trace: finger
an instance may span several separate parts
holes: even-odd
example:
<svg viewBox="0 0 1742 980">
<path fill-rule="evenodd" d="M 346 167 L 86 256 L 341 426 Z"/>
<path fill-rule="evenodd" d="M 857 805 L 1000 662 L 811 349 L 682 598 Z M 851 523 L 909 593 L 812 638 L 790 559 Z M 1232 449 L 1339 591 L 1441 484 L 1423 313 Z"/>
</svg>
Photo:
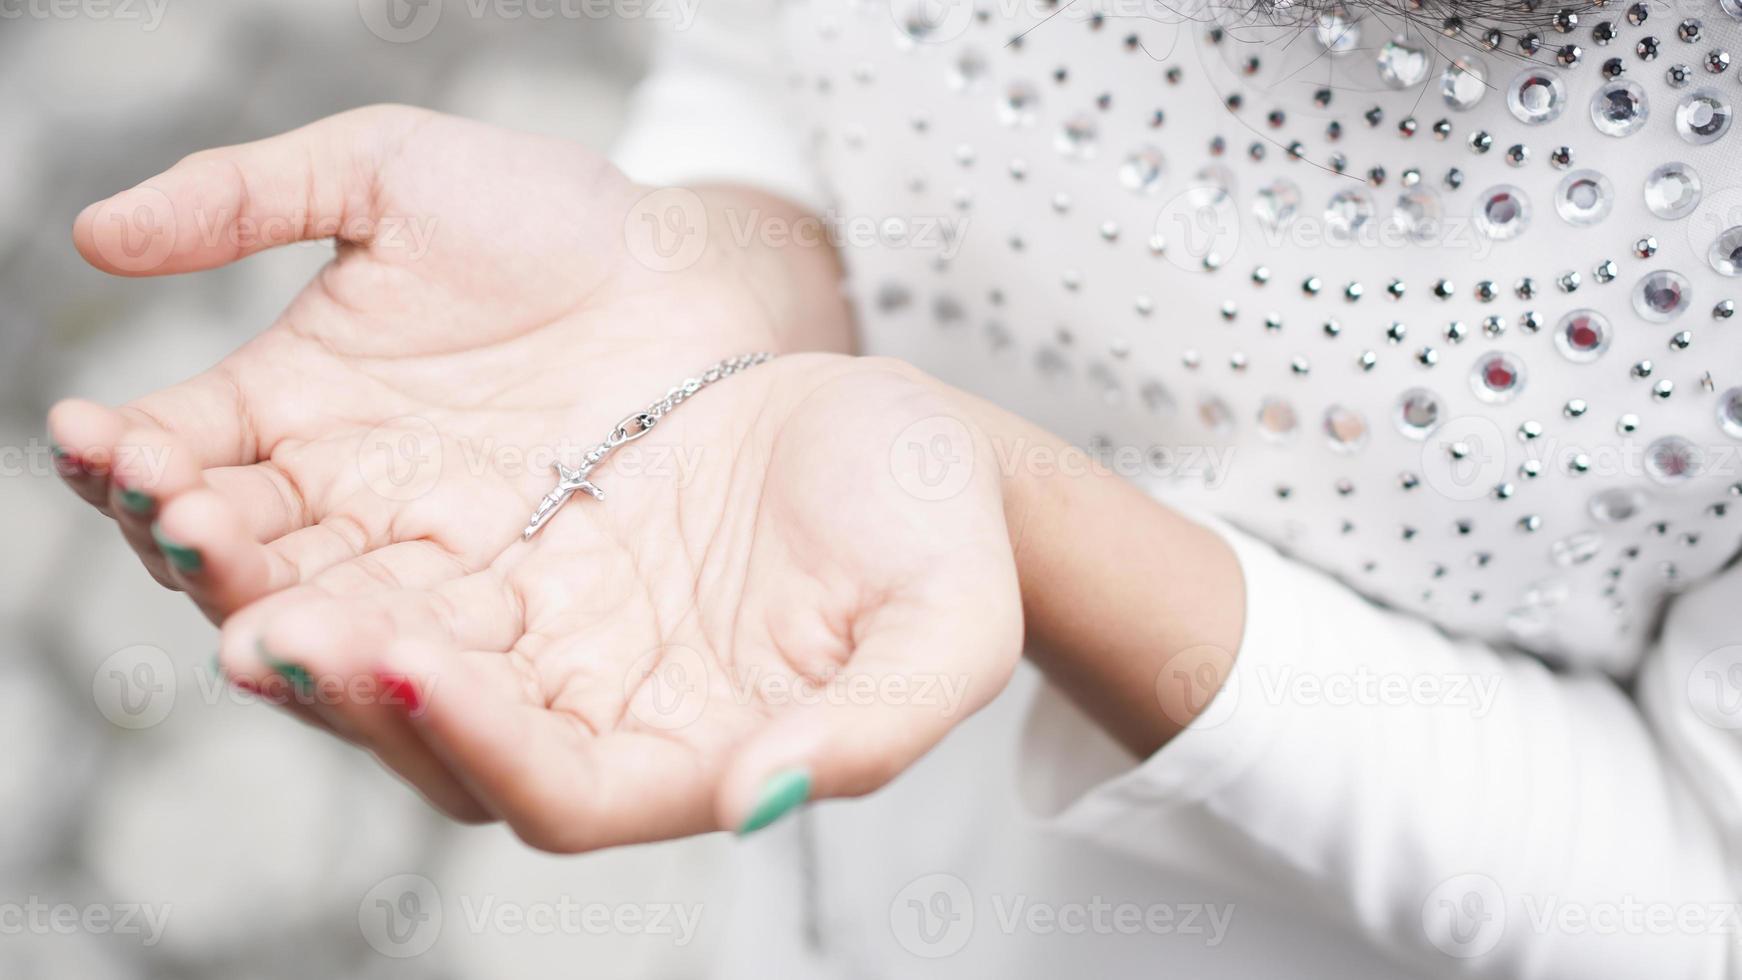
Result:
<svg viewBox="0 0 1742 980">
<path fill-rule="evenodd" d="M 339 735 L 332 727 L 306 707 L 285 696 L 282 689 L 270 691 L 264 690 L 250 678 L 229 675 L 220 660 L 216 667 L 216 672 L 219 679 L 261 702 L 276 705 L 300 722 L 330 735 Z"/>
<path fill-rule="evenodd" d="M 1020 609 L 1011 598 L 988 594 L 972 604 L 887 608 L 855 626 L 860 637 L 841 675 L 822 679 L 833 696 L 805 699 L 780 713 L 736 748 L 724 769 L 716 800 L 718 822 L 743 834 L 759 830 L 810 799 L 863 795 L 883 786 L 932 748 L 954 727 L 1002 690 L 1021 651 Z"/>
<path fill-rule="evenodd" d="M 247 465 L 259 460 L 264 441 L 254 422 L 261 414 L 244 394 L 244 386 L 234 378 L 225 362 L 194 377 L 137 399 L 117 410 L 131 425 L 153 427 L 174 434 L 200 467 Z"/>
<path fill-rule="evenodd" d="M 275 592 L 319 580 L 324 593 L 336 595 L 374 593 L 383 587 L 416 588 L 444 582 L 484 567 L 512 536 L 513 511 L 504 511 L 494 497 L 468 485 L 442 486 L 408 506 L 369 492 L 347 496 L 340 508 L 263 545 L 256 533 L 281 520 L 292 522 L 314 516 L 315 506 L 308 501 L 274 501 L 281 491 L 258 486 L 241 490 L 277 515 L 248 519 L 234 500 L 211 489 L 191 491 L 163 506 L 153 532 L 180 585 L 199 606 L 221 617 Z M 238 471 L 227 474 L 225 481 L 272 480 L 271 476 L 242 477 Z M 452 513 L 479 514 L 479 519 L 454 524 Z"/>
<path fill-rule="evenodd" d="M 242 518 L 249 534 L 255 540 L 265 544 L 312 525 L 316 518 L 299 482 L 271 459 L 253 465 L 212 467 L 204 472 L 204 482 L 230 502 Z"/>
<path fill-rule="evenodd" d="M 189 380 L 154 393 L 116 409 L 80 399 L 66 399 L 56 404 L 49 413 L 49 429 L 54 442 L 82 461 L 107 467 L 119 450 L 119 441 L 126 432 L 148 428 L 173 434 L 197 467 L 245 465 L 257 462 L 263 440 L 254 423 L 259 413 L 243 396 L 242 387 L 231 379 L 225 366 L 220 365 Z M 70 482 L 75 490 L 94 503 L 107 496 L 107 484 L 99 480 Z"/>
<path fill-rule="evenodd" d="M 214 622 L 223 623 L 229 615 L 257 599 L 293 585 L 302 580 L 296 568 L 254 538 L 246 522 L 230 499 L 207 486 L 183 493 L 161 505 L 149 533 L 165 561 L 172 579 Z"/>
<path fill-rule="evenodd" d="M 391 545 L 392 512 L 386 505 L 371 506 L 369 497 L 356 501 L 364 510 L 326 515 L 319 523 L 300 528 L 263 544 L 258 535 L 286 515 L 249 518 L 235 496 L 239 479 L 233 470 L 222 481 L 232 494 L 205 487 L 180 495 L 162 506 L 151 534 L 167 560 L 177 585 L 204 609 L 218 613 L 217 620 L 268 595 L 310 581 L 323 572 Z"/>
<path fill-rule="evenodd" d="M 711 770 L 690 748 L 663 733 L 621 732 L 594 734 L 576 716 L 548 709 L 536 685 L 514 671 L 511 658 L 500 654 L 460 654 L 446 647 L 393 648 L 390 672 L 412 678 L 427 695 L 422 712 L 410 718 L 417 733 L 484 805 L 533 847 L 553 852 L 570 853 L 689 835 L 716 829 L 711 811 Z"/>
<path fill-rule="evenodd" d="M 125 420 L 112 409 L 82 399 L 66 399 L 53 406 L 48 417 L 49 435 L 55 447 L 56 469 L 61 478 L 76 494 L 103 513 L 109 514 L 109 473 L 114 457 L 114 448 L 126 426 Z"/>
<path fill-rule="evenodd" d="M 503 629 L 518 630 L 518 603 L 491 573 L 456 583 L 438 595 L 431 589 L 447 574 L 428 556 L 429 541 L 395 543 L 366 556 L 367 572 L 357 563 L 341 564 L 305 584 L 274 593 L 236 612 L 222 624 L 219 653 L 221 671 L 235 683 L 324 730 L 367 746 L 439 808 L 455 819 L 473 823 L 492 816 L 433 768 L 433 757 L 420 738 L 406 737 L 406 721 L 398 715 L 417 710 L 422 699 L 410 680 L 379 670 L 381 638 L 415 634 L 442 635 L 441 624 L 449 624 L 467 638 L 508 645 Z M 437 615 L 442 606 L 469 612 L 465 615 Z M 334 592 L 353 597 L 339 601 Z"/>
<path fill-rule="evenodd" d="M 376 106 L 335 115 L 287 133 L 255 142 L 198 152 L 141 184 L 88 207 L 74 220 L 74 243 L 83 257 L 97 268 L 116 275 L 145 276 L 187 272 L 219 267 L 264 249 L 292 242 L 335 237 L 350 241 L 365 238 L 353 229 L 372 227 L 379 169 L 394 144 L 432 114 L 404 107 Z"/>
<path fill-rule="evenodd" d="M 156 429 L 130 429 L 119 439 L 110 476 L 108 510 L 119 526 L 124 538 L 156 579 L 167 587 L 179 588 L 167 566 L 166 560 L 150 529 L 163 503 L 200 486 L 200 472 L 192 458 L 169 433 Z"/>
<path fill-rule="evenodd" d="M 261 647 L 275 663 L 297 665 L 293 673 L 284 675 L 288 698 L 327 724 L 335 733 L 373 753 L 387 768 L 401 776 L 433 805 L 455 819 L 476 823 L 493 817 L 413 730 L 411 718 L 422 711 L 423 693 L 407 679 L 380 669 L 387 647 L 404 634 L 405 624 L 381 605 L 334 599 L 323 599 L 296 604 L 272 616 L 262 629 Z"/>
<path fill-rule="evenodd" d="M 403 633 L 438 637 L 449 643 L 467 639 L 484 643 L 503 642 L 503 633 L 519 628 L 518 605 L 493 572 L 473 576 L 464 564 L 431 541 L 418 540 L 392 543 L 335 566 L 298 584 L 271 593 L 234 612 L 222 625 L 219 654 L 228 671 L 260 680 L 279 668 L 301 666 L 281 659 L 269 660 L 259 648 L 267 624 L 278 615 L 289 615 L 305 605 L 330 610 L 329 601 L 336 598 L 352 600 L 351 610 L 383 610 Z"/>
</svg>

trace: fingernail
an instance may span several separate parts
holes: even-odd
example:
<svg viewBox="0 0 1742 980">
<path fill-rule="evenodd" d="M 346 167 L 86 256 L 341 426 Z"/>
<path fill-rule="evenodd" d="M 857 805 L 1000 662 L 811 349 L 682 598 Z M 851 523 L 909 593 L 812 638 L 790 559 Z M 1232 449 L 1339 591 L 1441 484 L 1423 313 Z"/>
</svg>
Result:
<svg viewBox="0 0 1742 980">
<path fill-rule="evenodd" d="M 151 527 L 152 537 L 164 556 L 178 571 L 189 574 L 197 573 L 203 569 L 203 557 L 197 549 L 179 544 L 165 535 L 159 524 L 154 522 Z"/>
<path fill-rule="evenodd" d="M 222 665 L 221 653 L 214 653 L 211 662 L 211 669 L 215 678 L 222 682 L 226 682 L 245 693 L 256 695 L 261 693 L 259 689 L 249 678 L 239 675 L 232 677 L 227 676 Z"/>
<path fill-rule="evenodd" d="M 82 476 L 86 474 L 86 470 L 76 457 L 57 443 L 50 442 L 51 454 L 57 473 L 64 477 Z"/>
<path fill-rule="evenodd" d="M 313 692 L 314 684 L 312 676 L 305 668 L 290 662 L 277 659 L 268 652 L 263 643 L 257 643 L 257 650 L 268 667 L 290 684 L 292 688 L 299 696 L 306 697 Z"/>
<path fill-rule="evenodd" d="M 790 769 L 774 773 L 765 781 L 756 804 L 738 831 L 738 835 L 746 835 L 761 829 L 776 821 L 808 798 L 812 784 L 811 774 L 806 769 Z"/>
<path fill-rule="evenodd" d="M 144 492 L 120 486 L 118 490 L 118 498 L 123 507 L 134 514 L 143 516 L 152 513 L 156 508 L 156 499 L 151 495 Z"/>
<path fill-rule="evenodd" d="M 383 703 L 403 707 L 408 714 L 416 714 L 422 709 L 422 698 L 414 683 L 407 677 L 391 673 L 384 672 L 376 674 L 383 693 Z"/>
</svg>

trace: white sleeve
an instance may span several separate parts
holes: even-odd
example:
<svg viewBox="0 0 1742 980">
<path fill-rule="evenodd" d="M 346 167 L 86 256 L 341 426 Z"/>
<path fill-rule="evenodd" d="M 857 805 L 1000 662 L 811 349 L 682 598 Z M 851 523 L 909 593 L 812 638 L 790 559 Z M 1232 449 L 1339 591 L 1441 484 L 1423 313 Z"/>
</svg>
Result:
<svg viewBox="0 0 1742 980">
<path fill-rule="evenodd" d="M 1221 529 L 1240 556 L 1248 591 L 1246 633 L 1232 679 L 1193 725 L 1152 757 L 1135 765 L 1055 693 L 1044 693 L 1030 715 L 1024 741 L 1025 791 L 1061 828 L 1160 864 L 1246 879 L 1246 884 L 1314 903 L 1419 969 L 1487 976 L 1549 978 L 1715 978 L 1737 976 L 1737 894 L 1726 861 L 1729 839 L 1742 832 L 1742 646 L 1742 621 L 1728 604 L 1742 597 L 1742 571 L 1734 571 L 1675 602 L 1635 702 L 1605 675 L 1554 673 L 1533 658 L 1447 637 L 1417 620 L 1381 608 L 1235 530 Z M 1689 698 L 1689 677 L 1716 685 L 1708 705 Z M 1237 858 L 1205 867 L 1203 853 L 1218 849 Z"/>
<path fill-rule="evenodd" d="M 817 211 L 823 201 L 804 127 L 799 123 L 776 0 L 709 0 L 694 5 L 693 21 L 667 25 L 658 38 L 649 72 L 632 97 L 629 124 L 611 156 L 633 180 L 647 184 L 738 183 L 767 191 Z"/>
</svg>

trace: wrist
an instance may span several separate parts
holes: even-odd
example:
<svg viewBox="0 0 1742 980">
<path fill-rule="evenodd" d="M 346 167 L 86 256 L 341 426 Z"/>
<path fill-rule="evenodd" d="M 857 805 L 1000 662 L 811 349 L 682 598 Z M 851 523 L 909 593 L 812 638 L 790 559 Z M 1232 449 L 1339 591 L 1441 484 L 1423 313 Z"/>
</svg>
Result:
<svg viewBox="0 0 1742 980">
<path fill-rule="evenodd" d="M 985 436 L 999 474 L 1008 532 L 1020 582 L 1029 659 L 1105 729 L 1139 757 L 1151 754 L 1202 713 L 1230 673 L 1244 633 L 1246 590 L 1237 557 L 1220 535 L 1146 495 L 1091 454 L 989 403 L 963 395 L 964 406 Z"/>
</svg>

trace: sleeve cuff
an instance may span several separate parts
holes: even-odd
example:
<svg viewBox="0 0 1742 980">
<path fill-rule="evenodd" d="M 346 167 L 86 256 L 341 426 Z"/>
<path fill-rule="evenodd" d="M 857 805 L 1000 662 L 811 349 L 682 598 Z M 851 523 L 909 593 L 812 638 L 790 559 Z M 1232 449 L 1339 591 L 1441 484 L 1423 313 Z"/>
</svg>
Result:
<svg viewBox="0 0 1742 980">
<path fill-rule="evenodd" d="M 612 160 L 635 182 L 655 186 L 688 185 L 705 182 L 742 185 L 768 192 L 815 212 L 821 212 L 825 197 L 791 118 L 762 86 L 715 74 L 673 70 L 650 77 L 637 92 L 630 125 L 611 153 Z"/>
</svg>

